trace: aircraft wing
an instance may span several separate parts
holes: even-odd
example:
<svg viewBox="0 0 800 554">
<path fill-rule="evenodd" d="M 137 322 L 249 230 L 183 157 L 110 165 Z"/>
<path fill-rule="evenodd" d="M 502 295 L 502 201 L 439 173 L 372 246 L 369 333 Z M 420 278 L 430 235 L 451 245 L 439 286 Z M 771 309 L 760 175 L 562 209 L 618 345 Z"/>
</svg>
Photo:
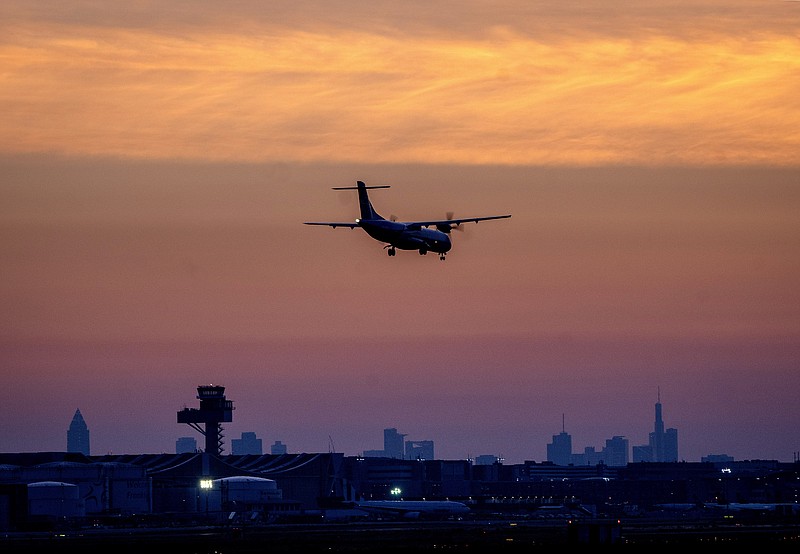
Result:
<svg viewBox="0 0 800 554">
<path fill-rule="evenodd" d="M 334 228 L 339 227 L 343 227 L 354 228 L 359 227 L 359 224 L 354 222 L 304 222 L 304 224 L 309 225 L 315 225 L 330 226 Z"/>
<path fill-rule="evenodd" d="M 499 215 L 476 217 L 449 219 L 435 220 L 404 222 L 413 226 L 435 226 L 458 225 L 462 223 L 473 222 L 478 223 L 476 222 L 487 220 L 492 220 L 506 218 L 510 218 L 511 214 L 504 215 Z"/>
</svg>

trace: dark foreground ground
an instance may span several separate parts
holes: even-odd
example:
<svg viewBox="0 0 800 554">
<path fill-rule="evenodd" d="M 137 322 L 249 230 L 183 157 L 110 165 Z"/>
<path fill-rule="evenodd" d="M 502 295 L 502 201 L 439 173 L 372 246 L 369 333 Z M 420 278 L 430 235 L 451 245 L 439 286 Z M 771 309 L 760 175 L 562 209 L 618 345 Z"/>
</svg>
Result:
<svg viewBox="0 0 800 554">
<path fill-rule="evenodd" d="M 385 554 L 440 551 L 455 553 L 501 553 L 524 552 L 567 545 L 616 550 L 649 551 L 656 546 L 680 547 L 685 546 L 702 547 L 705 551 L 757 546 L 772 552 L 800 552 L 800 525 L 702 526 L 662 523 L 658 524 L 620 525 L 616 522 L 594 522 L 576 525 L 563 522 L 536 523 L 453 521 L 445 522 L 313 524 L 269 525 L 254 527 L 215 527 L 82 530 L 62 533 L 56 532 L 0 535 L 0 553 L 80 552 L 84 554 L 105 553 L 238 554 L 261 553 L 280 554 L 301 552 L 318 553 L 353 553 L 378 552 Z"/>
</svg>

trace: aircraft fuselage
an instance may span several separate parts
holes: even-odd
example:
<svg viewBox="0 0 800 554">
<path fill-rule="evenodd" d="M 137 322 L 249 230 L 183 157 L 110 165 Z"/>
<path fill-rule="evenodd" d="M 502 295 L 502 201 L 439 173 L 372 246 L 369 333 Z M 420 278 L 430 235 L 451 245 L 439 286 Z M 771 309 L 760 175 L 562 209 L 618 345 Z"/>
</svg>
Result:
<svg viewBox="0 0 800 554">
<path fill-rule="evenodd" d="M 358 219 L 356 223 L 371 237 L 379 241 L 387 243 L 401 250 L 411 250 L 428 251 L 443 254 L 449 251 L 452 246 L 450 239 L 447 234 L 441 231 L 424 227 L 414 227 L 403 223 L 382 219 Z"/>
</svg>

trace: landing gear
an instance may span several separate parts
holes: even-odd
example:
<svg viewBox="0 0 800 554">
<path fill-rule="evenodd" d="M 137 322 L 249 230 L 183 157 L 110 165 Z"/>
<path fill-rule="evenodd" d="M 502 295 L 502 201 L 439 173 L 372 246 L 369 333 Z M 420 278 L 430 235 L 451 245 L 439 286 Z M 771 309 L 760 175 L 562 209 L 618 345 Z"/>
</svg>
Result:
<svg viewBox="0 0 800 554">
<path fill-rule="evenodd" d="M 396 256 L 396 247 L 392 245 L 385 245 L 384 247 L 387 251 L 389 257 Z M 424 256 L 428 254 L 428 249 L 422 248 L 419 250 L 419 254 Z M 438 253 L 440 261 L 444 261 L 447 253 Z"/>
</svg>

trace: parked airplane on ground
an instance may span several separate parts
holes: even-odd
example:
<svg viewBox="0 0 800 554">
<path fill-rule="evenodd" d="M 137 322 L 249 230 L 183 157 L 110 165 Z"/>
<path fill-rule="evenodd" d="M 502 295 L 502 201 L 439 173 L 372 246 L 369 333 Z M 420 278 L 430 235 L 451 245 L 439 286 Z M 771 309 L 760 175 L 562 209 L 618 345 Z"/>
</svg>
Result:
<svg viewBox="0 0 800 554">
<path fill-rule="evenodd" d="M 334 190 L 357 190 L 361 216 L 353 222 L 303 222 L 307 225 L 322 225 L 335 227 L 361 228 L 371 237 L 381 242 L 388 243 L 383 247 L 388 249 L 388 256 L 396 256 L 396 249 L 407 250 L 418 250 L 421 255 L 425 255 L 429 251 L 438 253 L 440 260 L 444 260 L 447 252 L 451 249 L 452 245 L 449 235 L 452 229 L 457 229 L 463 223 L 506 218 L 510 218 L 511 214 L 462 218 L 452 218 L 452 214 L 448 214 L 447 219 L 399 222 L 392 219 L 387 220 L 375 211 L 368 197 L 367 189 L 389 188 L 389 185 L 366 186 L 363 181 L 357 181 L 357 187 L 333 187 Z"/>
<path fill-rule="evenodd" d="M 463 515 L 470 512 L 470 508 L 462 502 L 443 500 L 362 500 L 354 502 L 354 507 L 374 515 L 391 516 L 405 519 L 444 518 Z"/>
</svg>

